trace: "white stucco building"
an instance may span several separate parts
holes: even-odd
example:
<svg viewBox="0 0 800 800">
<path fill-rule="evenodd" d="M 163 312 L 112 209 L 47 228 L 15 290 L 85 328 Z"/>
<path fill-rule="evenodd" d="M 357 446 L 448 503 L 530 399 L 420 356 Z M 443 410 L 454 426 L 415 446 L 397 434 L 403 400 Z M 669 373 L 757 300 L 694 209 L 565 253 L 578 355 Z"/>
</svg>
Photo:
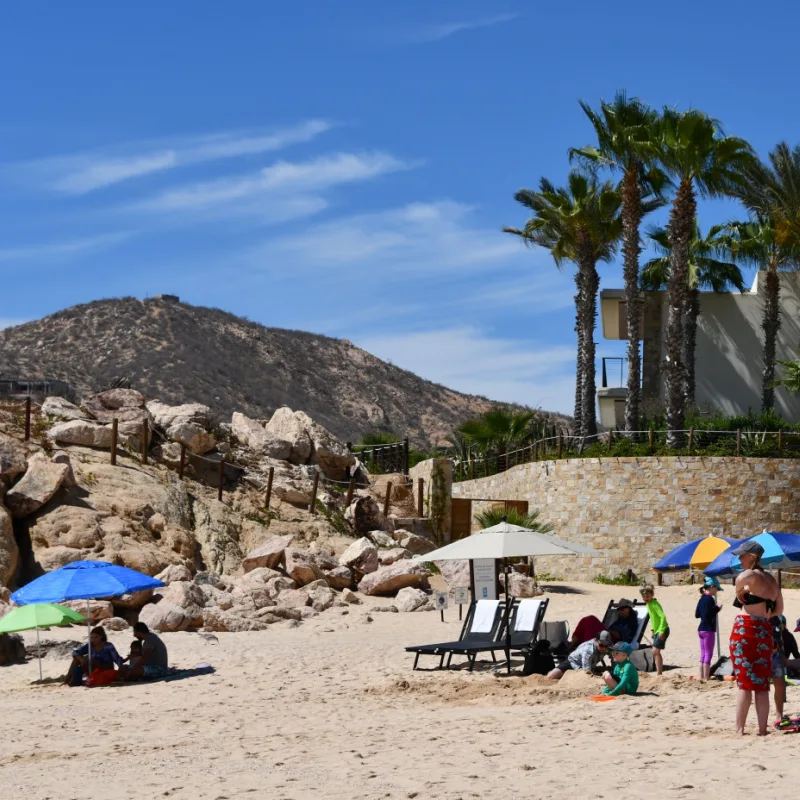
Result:
<svg viewBox="0 0 800 800">
<path fill-rule="evenodd" d="M 761 375 L 763 364 L 763 332 L 761 328 L 764 300 L 758 286 L 763 285 L 764 273 L 758 273 L 750 291 L 725 293 L 701 292 L 697 335 L 695 368 L 697 405 L 703 411 L 720 411 L 727 415 L 761 410 Z M 665 291 L 646 294 L 641 335 L 642 345 L 642 396 L 645 406 L 664 406 L 664 335 L 667 324 L 668 305 Z M 789 361 L 797 358 L 800 344 L 800 273 L 781 273 L 781 326 L 777 346 L 777 359 Z M 598 382 L 598 403 L 601 423 L 608 427 L 624 427 L 625 376 L 618 359 L 607 359 Z M 601 290 L 600 301 L 602 336 L 610 340 L 627 340 L 626 306 L 622 289 Z M 800 397 L 780 388 L 775 393 L 775 410 L 788 420 L 800 423 Z"/>
</svg>

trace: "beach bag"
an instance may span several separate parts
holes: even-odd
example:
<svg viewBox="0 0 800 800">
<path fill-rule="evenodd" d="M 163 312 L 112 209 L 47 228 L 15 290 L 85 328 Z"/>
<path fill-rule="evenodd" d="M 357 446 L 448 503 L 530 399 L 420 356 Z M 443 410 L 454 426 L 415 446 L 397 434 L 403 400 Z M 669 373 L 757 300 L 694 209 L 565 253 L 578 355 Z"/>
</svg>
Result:
<svg viewBox="0 0 800 800">
<path fill-rule="evenodd" d="M 569 643 L 569 628 L 566 621 L 542 621 L 540 628 L 539 638 L 548 640 L 551 644 L 551 650 L 557 650 Z"/>
</svg>

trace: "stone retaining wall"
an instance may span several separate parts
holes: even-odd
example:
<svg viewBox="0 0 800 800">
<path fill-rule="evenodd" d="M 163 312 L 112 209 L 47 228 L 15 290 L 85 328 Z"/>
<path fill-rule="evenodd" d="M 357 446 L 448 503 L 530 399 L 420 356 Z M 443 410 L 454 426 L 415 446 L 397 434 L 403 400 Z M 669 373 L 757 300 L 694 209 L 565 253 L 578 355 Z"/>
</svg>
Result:
<svg viewBox="0 0 800 800">
<path fill-rule="evenodd" d="M 602 552 L 592 556 L 541 558 L 536 570 L 575 580 L 591 580 L 599 575 L 616 576 L 631 568 L 638 576 L 652 578 L 651 565 L 678 544 L 713 533 L 740 539 L 764 530 L 796 532 L 800 526 L 800 464 L 797 460 L 711 457 L 655 457 L 586 459 L 536 462 L 517 466 L 500 475 L 453 484 L 453 497 L 501 500 L 527 500 L 531 509 L 540 509 L 542 519 L 554 523 L 556 535 L 567 540 L 589 545 Z M 473 503 L 473 515 L 482 509 L 483 503 Z"/>
</svg>

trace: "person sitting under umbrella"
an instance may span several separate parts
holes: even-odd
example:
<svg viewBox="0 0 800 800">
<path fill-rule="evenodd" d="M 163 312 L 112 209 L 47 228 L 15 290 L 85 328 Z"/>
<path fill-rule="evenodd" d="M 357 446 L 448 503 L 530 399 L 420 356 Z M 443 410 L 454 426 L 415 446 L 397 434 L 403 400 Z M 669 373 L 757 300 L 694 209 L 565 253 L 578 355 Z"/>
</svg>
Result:
<svg viewBox="0 0 800 800">
<path fill-rule="evenodd" d="M 153 679 L 166 677 L 169 673 L 168 652 L 165 644 L 157 635 L 151 632 L 146 624 L 142 622 L 137 622 L 134 627 L 134 636 L 142 642 L 142 656 L 135 665 L 128 667 L 122 667 L 120 671 L 120 680 L 131 681 L 142 679 Z"/>
<path fill-rule="evenodd" d="M 91 672 L 114 670 L 114 665 L 122 666 L 122 659 L 114 645 L 107 641 L 106 631 L 100 626 L 93 628 L 90 634 L 91 652 L 91 661 L 89 657 L 89 644 L 84 645 L 72 651 L 73 658 L 65 680 L 66 684 L 72 686 L 81 686 L 83 675 L 89 676 Z"/>
</svg>

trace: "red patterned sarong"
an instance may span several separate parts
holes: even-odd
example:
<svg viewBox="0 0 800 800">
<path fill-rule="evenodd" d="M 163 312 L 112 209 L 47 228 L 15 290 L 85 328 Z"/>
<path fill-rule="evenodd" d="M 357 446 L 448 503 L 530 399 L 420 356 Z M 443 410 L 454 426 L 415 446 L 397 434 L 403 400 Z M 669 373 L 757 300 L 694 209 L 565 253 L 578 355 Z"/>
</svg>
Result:
<svg viewBox="0 0 800 800">
<path fill-rule="evenodd" d="M 771 674 L 771 658 L 773 647 L 772 630 L 769 619 L 740 615 L 735 620 L 730 639 L 730 650 L 734 675 L 740 689 L 752 691 L 769 691 L 769 682 Z"/>
</svg>

